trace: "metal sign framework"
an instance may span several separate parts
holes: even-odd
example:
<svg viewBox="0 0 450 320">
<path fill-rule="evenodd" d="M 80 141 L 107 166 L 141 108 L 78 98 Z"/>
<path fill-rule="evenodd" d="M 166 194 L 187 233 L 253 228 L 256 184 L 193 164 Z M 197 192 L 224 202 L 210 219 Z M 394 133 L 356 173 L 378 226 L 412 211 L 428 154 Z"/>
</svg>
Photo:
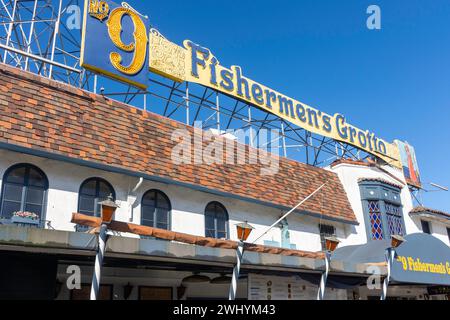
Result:
<svg viewBox="0 0 450 320">
<path fill-rule="evenodd" d="M 211 89 L 193 83 L 178 83 L 155 74 L 151 74 L 150 85 L 146 92 L 97 75 L 80 67 L 81 28 L 84 0 L 0 0 L 0 62 L 96 93 L 100 93 L 107 97 L 192 125 L 198 121 L 202 122 L 203 129 L 215 129 L 222 133 L 227 130 L 251 129 L 248 144 L 258 148 L 276 147 L 280 155 L 315 166 L 323 167 L 338 159 L 345 158 L 360 160 L 372 156 L 353 146 L 328 138 L 314 134 L 296 126 L 276 116 L 261 110 L 254 106 L 235 99 Z M 258 134 L 262 129 L 275 130 L 279 133 L 274 139 L 262 145 L 258 143 Z"/>
</svg>

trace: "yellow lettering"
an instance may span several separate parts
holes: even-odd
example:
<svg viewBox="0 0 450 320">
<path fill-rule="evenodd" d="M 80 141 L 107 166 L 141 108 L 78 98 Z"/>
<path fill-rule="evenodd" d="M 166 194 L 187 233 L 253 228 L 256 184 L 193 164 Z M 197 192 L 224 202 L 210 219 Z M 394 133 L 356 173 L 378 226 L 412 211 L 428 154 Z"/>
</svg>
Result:
<svg viewBox="0 0 450 320">
<path fill-rule="evenodd" d="M 122 56 L 117 52 L 112 52 L 110 55 L 110 60 L 114 68 L 127 75 L 134 75 L 141 71 L 144 65 L 147 52 L 148 35 L 147 34 L 146 27 L 141 18 L 131 9 L 121 7 L 116 9 L 111 12 L 110 17 L 107 23 L 109 36 L 116 47 L 126 52 L 134 52 L 133 61 L 127 66 L 122 65 Z M 122 28 L 122 19 L 124 15 L 128 15 L 132 19 L 134 26 L 134 42 L 128 44 L 124 44 L 121 38 Z"/>
</svg>

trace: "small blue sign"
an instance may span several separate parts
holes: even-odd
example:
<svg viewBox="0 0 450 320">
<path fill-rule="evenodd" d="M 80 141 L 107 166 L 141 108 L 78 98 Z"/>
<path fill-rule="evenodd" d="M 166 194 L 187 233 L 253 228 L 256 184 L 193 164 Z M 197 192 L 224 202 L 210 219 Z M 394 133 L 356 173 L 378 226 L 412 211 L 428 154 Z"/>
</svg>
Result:
<svg viewBox="0 0 450 320">
<path fill-rule="evenodd" d="M 119 5 L 111 1 L 86 0 L 85 4 L 83 33 L 82 38 L 81 66 L 89 70 L 103 74 L 111 78 L 124 82 L 145 90 L 148 86 L 149 73 L 148 40 L 148 30 L 149 23 L 148 18 L 142 16 L 127 4 L 123 3 Z"/>
</svg>

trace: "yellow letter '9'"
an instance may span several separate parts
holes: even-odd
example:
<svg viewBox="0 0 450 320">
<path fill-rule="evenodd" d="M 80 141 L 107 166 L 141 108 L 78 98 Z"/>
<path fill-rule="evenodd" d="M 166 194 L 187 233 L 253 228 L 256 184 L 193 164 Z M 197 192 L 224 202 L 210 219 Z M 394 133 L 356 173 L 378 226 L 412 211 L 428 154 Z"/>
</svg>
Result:
<svg viewBox="0 0 450 320">
<path fill-rule="evenodd" d="M 145 24 L 135 12 L 127 8 L 117 8 L 111 12 L 110 17 L 107 23 L 109 36 L 116 47 L 126 52 L 134 52 L 133 60 L 129 66 L 122 66 L 122 56 L 116 52 L 112 52 L 110 55 L 110 60 L 113 66 L 122 73 L 129 75 L 135 75 L 144 67 L 145 62 L 148 38 Z M 124 15 L 129 15 L 133 21 L 134 27 L 134 43 L 124 44 L 121 38 L 122 26 L 122 19 Z"/>
</svg>

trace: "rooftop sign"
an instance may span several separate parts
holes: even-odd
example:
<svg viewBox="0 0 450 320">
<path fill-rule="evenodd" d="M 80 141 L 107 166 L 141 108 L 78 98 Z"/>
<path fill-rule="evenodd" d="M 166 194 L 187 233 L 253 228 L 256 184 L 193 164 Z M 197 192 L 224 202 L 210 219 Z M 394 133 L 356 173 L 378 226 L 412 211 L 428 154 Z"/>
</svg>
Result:
<svg viewBox="0 0 450 320">
<path fill-rule="evenodd" d="M 373 155 L 400 169 L 406 170 L 401 158 L 400 148 L 396 142 L 390 143 L 378 137 L 370 131 L 360 129 L 348 123 L 342 114 L 330 115 L 282 94 L 246 77 L 239 66 L 224 67 L 209 49 L 188 40 L 184 41 L 183 46 L 170 42 L 156 30 L 148 28 L 148 18 L 141 15 L 127 4 L 118 5 L 111 1 L 86 0 L 83 31 L 81 65 L 82 67 L 143 89 L 147 88 L 150 71 L 179 82 L 187 81 L 208 87 L 255 106 L 267 112 L 271 113 L 308 131 L 352 145 Z"/>
</svg>

